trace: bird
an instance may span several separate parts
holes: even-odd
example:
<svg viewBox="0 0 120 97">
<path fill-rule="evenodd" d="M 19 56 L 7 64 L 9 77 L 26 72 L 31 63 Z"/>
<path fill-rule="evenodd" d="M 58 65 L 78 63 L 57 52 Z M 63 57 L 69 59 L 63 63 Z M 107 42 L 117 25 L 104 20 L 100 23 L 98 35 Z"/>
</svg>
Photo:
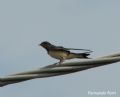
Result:
<svg viewBox="0 0 120 97">
<path fill-rule="evenodd" d="M 55 63 L 60 65 L 61 64 L 66 60 L 77 58 L 88 59 L 90 58 L 88 57 L 92 51 L 91 50 L 83 49 L 68 48 L 65 48 L 61 46 L 58 46 L 54 45 L 47 41 L 44 41 L 39 44 L 39 45 L 43 47 L 45 50 L 46 48 L 46 50 L 48 54 L 49 55 L 54 58 L 59 60 L 59 62 Z M 83 50 L 87 52 L 80 53 L 76 53 L 69 51 L 72 50 Z"/>
</svg>

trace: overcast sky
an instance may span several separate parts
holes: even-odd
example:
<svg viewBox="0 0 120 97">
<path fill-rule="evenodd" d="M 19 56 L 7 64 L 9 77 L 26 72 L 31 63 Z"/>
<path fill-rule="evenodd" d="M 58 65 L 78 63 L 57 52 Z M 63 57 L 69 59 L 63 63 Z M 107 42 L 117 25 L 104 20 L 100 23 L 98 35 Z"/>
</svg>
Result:
<svg viewBox="0 0 120 97">
<path fill-rule="evenodd" d="M 36 69 L 56 62 L 59 60 L 54 59 L 47 55 L 46 51 L 41 47 L 37 45 L 43 41 L 49 41 L 54 44 L 66 47 L 70 47 L 90 49 L 94 51 L 91 56 L 93 58 L 120 52 L 120 0 L 0 0 L 0 76 L 3 76 L 28 70 Z M 91 69 L 71 74 L 55 77 L 39 79 L 36 79 L 28 81 L 10 85 L 0 88 L 0 97 L 89 97 L 88 91 L 115 91 L 118 93 L 112 97 L 120 97 L 120 76 L 119 78 L 120 70 L 120 63 L 116 63 L 110 65 Z"/>
</svg>

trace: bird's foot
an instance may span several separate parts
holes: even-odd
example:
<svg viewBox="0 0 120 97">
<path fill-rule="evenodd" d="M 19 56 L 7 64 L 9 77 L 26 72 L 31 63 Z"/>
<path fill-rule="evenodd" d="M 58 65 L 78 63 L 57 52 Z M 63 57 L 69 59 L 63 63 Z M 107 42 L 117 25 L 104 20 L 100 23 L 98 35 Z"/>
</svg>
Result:
<svg viewBox="0 0 120 97">
<path fill-rule="evenodd" d="M 59 65 L 58 61 L 57 63 L 52 64 L 54 65 Z"/>
<path fill-rule="evenodd" d="M 58 63 L 55 63 L 53 64 L 58 66 L 61 65 L 61 62 L 56 62 Z"/>
</svg>

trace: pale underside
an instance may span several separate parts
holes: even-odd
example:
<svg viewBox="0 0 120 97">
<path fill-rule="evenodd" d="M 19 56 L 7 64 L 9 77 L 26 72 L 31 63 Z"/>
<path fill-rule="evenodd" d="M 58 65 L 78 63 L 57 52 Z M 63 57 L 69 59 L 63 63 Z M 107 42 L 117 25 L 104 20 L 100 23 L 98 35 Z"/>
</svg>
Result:
<svg viewBox="0 0 120 97">
<path fill-rule="evenodd" d="M 48 54 L 52 57 L 60 60 L 64 60 L 69 59 L 76 58 L 75 55 L 76 54 L 72 54 L 68 52 L 58 51 L 49 51 L 49 53 Z"/>
</svg>

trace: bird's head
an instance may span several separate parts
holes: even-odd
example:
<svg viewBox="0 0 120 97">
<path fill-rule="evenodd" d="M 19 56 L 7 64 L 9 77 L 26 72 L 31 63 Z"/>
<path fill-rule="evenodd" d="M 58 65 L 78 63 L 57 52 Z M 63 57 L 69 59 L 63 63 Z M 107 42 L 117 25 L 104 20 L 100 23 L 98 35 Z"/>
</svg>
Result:
<svg viewBox="0 0 120 97">
<path fill-rule="evenodd" d="M 49 48 L 51 45 L 52 44 L 47 41 L 45 41 L 43 42 L 39 45 L 45 48 Z"/>
</svg>

